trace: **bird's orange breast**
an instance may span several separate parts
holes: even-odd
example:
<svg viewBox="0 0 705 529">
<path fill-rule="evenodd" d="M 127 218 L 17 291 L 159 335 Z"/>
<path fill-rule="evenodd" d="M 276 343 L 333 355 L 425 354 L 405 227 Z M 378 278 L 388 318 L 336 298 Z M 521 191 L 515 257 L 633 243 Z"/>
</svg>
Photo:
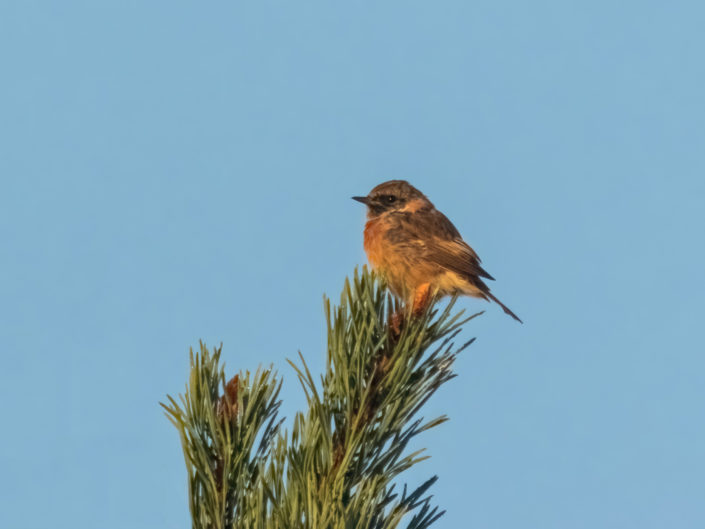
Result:
<svg viewBox="0 0 705 529">
<path fill-rule="evenodd" d="M 364 231 L 364 248 L 368 258 L 373 267 L 383 267 L 384 251 L 384 222 L 378 218 L 367 221 Z"/>
<path fill-rule="evenodd" d="M 364 232 L 364 247 L 370 264 L 385 277 L 391 290 L 399 297 L 404 297 L 413 290 L 416 279 L 409 272 L 408 259 L 385 237 L 391 225 L 388 219 L 378 217 L 367 221 Z"/>
</svg>

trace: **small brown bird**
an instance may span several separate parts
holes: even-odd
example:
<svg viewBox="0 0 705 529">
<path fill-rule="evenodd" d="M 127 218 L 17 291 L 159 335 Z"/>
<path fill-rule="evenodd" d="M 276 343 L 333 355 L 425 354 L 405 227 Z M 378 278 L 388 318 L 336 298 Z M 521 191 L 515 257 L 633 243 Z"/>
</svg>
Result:
<svg viewBox="0 0 705 529">
<path fill-rule="evenodd" d="M 417 189 L 404 180 L 392 180 L 378 185 L 365 197 L 351 197 L 367 206 L 367 221 L 364 232 L 364 247 L 371 265 L 385 277 L 391 291 L 399 298 L 411 304 L 415 312 L 421 312 L 427 305 L 434 290 L 441 295 L 450 295 L 458 293 L 493 301 L 500 305 L 506 314 L 521 322 L 515 314 L 492 294 L 483 279 L 495 280 L 481 266 L 481 260 L 472 248 L 464 241 L 455 226 Z"/>
</svg>

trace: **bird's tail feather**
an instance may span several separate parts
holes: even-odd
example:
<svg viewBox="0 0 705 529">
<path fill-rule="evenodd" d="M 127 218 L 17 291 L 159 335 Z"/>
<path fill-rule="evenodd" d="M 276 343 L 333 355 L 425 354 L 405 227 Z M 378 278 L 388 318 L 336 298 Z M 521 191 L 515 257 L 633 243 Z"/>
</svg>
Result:
<svg viewBox="0 0 705 529">
<path fill-rule="evenodd" d="M 500 305 L 504 312 L 513 318 L 517 321 L 523 324 L 522 320 L 490 292 L 485 292 L 488 297 L 499 305 Z"/>
</svg>

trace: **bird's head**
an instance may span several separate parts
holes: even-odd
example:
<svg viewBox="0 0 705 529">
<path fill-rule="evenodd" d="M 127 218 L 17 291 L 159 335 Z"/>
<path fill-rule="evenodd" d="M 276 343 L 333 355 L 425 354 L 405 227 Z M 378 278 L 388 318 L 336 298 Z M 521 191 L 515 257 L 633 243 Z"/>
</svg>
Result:
<svg viewBox="0 0 705 529">
<path fill-rule="evenodd" d="M 404 180 L 392 180 L 380 184 L 371 190 L 367 196 L 357 196 L 351 198 L 364 204 L 368 207 L 368 217 L 375 217 L 388 212 L 401 211 L 415 211 L 427 205 L 432 207 L 432 205 L 423 193 Z"/>
</svg>

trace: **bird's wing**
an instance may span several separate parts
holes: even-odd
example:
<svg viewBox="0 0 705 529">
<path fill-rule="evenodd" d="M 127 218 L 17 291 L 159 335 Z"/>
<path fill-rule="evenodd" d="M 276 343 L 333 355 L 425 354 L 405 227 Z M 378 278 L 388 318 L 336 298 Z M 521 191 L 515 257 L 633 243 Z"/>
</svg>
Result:
<svg viewBox="0 0 705 529">
<path fill-rule="evenodd" d="M 397 229 L 404 231 L 410 236 L 418 250 L 422 251 L 425 259 L 433 261 L 442 267 L 469 279 L 473 283 L 480 278 L 495 279 L 482 268 L 480 258 L 476 253 L 462 238 L 459 232 L 447 217 L 433 207 L 429 209 L 412 213 L 403 212 Z M 482 284 L 481 290 L 486 290 L 486 286 Z M 393 237 L 393 232 L 389 234 Z"/>
</svg>

